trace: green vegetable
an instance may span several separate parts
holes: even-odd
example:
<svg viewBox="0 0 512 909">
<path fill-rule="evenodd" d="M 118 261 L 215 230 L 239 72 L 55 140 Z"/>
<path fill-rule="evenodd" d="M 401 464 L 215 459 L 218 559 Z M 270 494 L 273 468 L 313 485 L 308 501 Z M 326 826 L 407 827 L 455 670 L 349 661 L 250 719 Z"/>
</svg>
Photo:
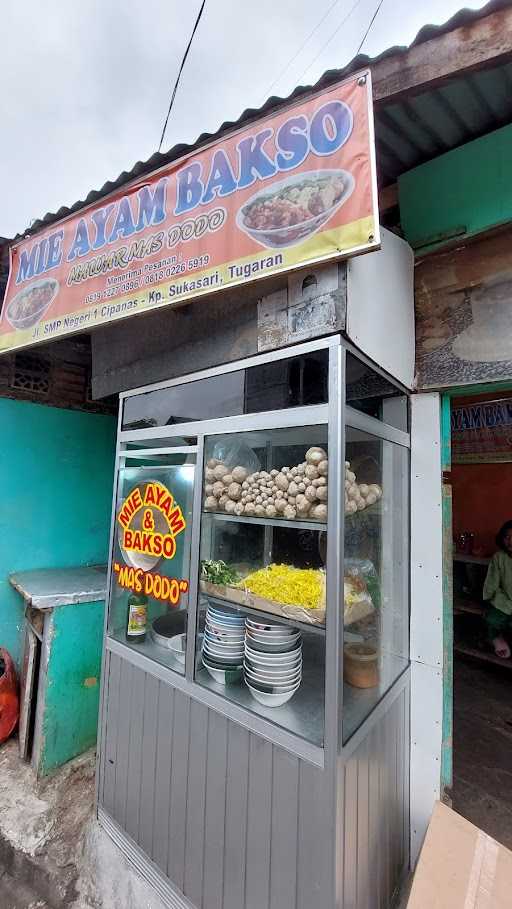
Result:
<svg viewBox="0 0 512 909">
<path fill-rule="evenodd" d="M 201 560 L 201 578 L 213 584 L 222 585 L 229 585 L 236 584 L 239 580 L 239 575 L 234 569 L 221 560 Z"/>
</svg>

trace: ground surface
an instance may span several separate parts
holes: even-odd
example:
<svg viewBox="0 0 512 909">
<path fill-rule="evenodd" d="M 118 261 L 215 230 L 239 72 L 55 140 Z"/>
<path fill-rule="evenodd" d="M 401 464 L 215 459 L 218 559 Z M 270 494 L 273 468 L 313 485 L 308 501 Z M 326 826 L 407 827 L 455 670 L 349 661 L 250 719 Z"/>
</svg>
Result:
<svg viewBox="0 0 512 909">
<path fill-rule="evenodd" d="M 165 909 L 152 889 L 128 864 L 123 855 L 99 826 L 94 817 L 94 782 L 95 756 L 90 752 L 70 762 L 53 776 L 37 783 L 29 766 L 19 760 L 17 742 L 12 740 L 0 748 L 0 909 L 121 909 Z"/>
<path fill-rule="evenodd" d="M 491 666 L 480 665 L 475 661 L 466 661 L 456 658 L 454 669 L 454 769 L 453 808 L 462 815 L 508 848 L 512 849 L 512 671 Z"/>
</svg>

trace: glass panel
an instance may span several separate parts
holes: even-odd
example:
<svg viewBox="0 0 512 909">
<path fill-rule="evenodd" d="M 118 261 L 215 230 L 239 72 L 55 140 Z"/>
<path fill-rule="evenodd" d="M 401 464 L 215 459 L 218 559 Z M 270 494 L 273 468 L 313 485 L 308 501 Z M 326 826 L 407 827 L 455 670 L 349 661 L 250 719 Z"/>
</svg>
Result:
<svg viewBox="0 0 512 909">
<path fill-rule="evenodd" d="M 409 652 L 409 537 L 408 511 L 409 489 L 409 450 L 361 431 L 346 427 L 345 500 L 344 627 L 344 689 L 343 736 L 345 742 L 360 725 L 408 664 Z"/>
<path fill-rule="evenodd" d="M 325 579 L 328 457 L 326 425 L 212 436 L 205 439 L 204 492 L 201 531 L 201 568 L 196 681 L 315 744 L 324 745 Z"/>
<path fill-rule="evenodd" d="M 409 406 L 407 396 L 389 380 L 352 354 L 347 351 L 346 358 L 346 403 L 355 409 L 365 413 L 391 425 L 403 431 L 408 433 L 409 415 Z"/>
<path fill-rule="evenodd" d="M 136 430 L 156 426 L 174 425 L 178 423 L 274 410 L 327 402 L 328 384 L 328 349 L 321 350 L 240 370 L 136 395 L 125 399 L 122 430 Z"/>
<path fill-rule="evenodd" d="M 157 390 L 126 398 L 124 404 L 122 430 L 136 430 L 151 427 L 169 425 L 235 415 L 243 413 L 245 377 L 244 371 L 237 371 Z"/>
<path fill-rule="evenodd" d="M 114 546 L 110 597 L 109 634 L 126 645 L 183 674 L 185 670 L 185 635 L 187 621 L 193 490 L 196 465 L 194 454 L 158 455 L 158 465 L 153 464 L 151 458 L 120 469 L 114 532 Z"/>
</svg>

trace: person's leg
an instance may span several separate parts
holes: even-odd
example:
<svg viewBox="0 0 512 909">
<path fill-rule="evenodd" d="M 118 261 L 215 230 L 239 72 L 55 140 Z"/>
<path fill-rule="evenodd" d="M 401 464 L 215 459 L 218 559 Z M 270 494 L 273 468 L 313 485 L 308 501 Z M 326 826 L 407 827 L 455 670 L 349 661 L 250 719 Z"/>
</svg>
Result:
<svg viewBox="0 0 512 909">
<path fill-rule="evenodd" d="M 486 611 L 485 618 L 489 640 L 492 645 L 497 656 L 504 659 L 510 658 L 511 652 L 509 645 L 503 636 L 504 632 L 510 627 L 511 617 L 490 605 Z"/>
</svg>

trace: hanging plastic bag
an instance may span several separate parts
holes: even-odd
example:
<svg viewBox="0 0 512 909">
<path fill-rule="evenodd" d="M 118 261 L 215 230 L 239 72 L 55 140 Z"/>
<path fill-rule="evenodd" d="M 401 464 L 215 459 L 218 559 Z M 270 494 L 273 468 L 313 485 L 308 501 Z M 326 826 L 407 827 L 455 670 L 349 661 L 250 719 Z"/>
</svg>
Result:
<svg viewBox="0 0 512 909">
<path fill-rule="evenodd" d="M 0 648 L 0 744 L 6 741 L 14 731 L 17 725 L 19 717 L 19 702 L 17 678 L 13 660 L 7 650 Z"/>
<path fill-rule="evenodd" d="M 211 457 L 217 459 L 230 469 L 240 466 L 246 469 L 249 474 L 253 473 L 261 469 L 261 464 L 259 458 L 252 449 L 244 442 L 236 438 L 227 440 L 217 441 L 211 453 Z"/>
</svg>

